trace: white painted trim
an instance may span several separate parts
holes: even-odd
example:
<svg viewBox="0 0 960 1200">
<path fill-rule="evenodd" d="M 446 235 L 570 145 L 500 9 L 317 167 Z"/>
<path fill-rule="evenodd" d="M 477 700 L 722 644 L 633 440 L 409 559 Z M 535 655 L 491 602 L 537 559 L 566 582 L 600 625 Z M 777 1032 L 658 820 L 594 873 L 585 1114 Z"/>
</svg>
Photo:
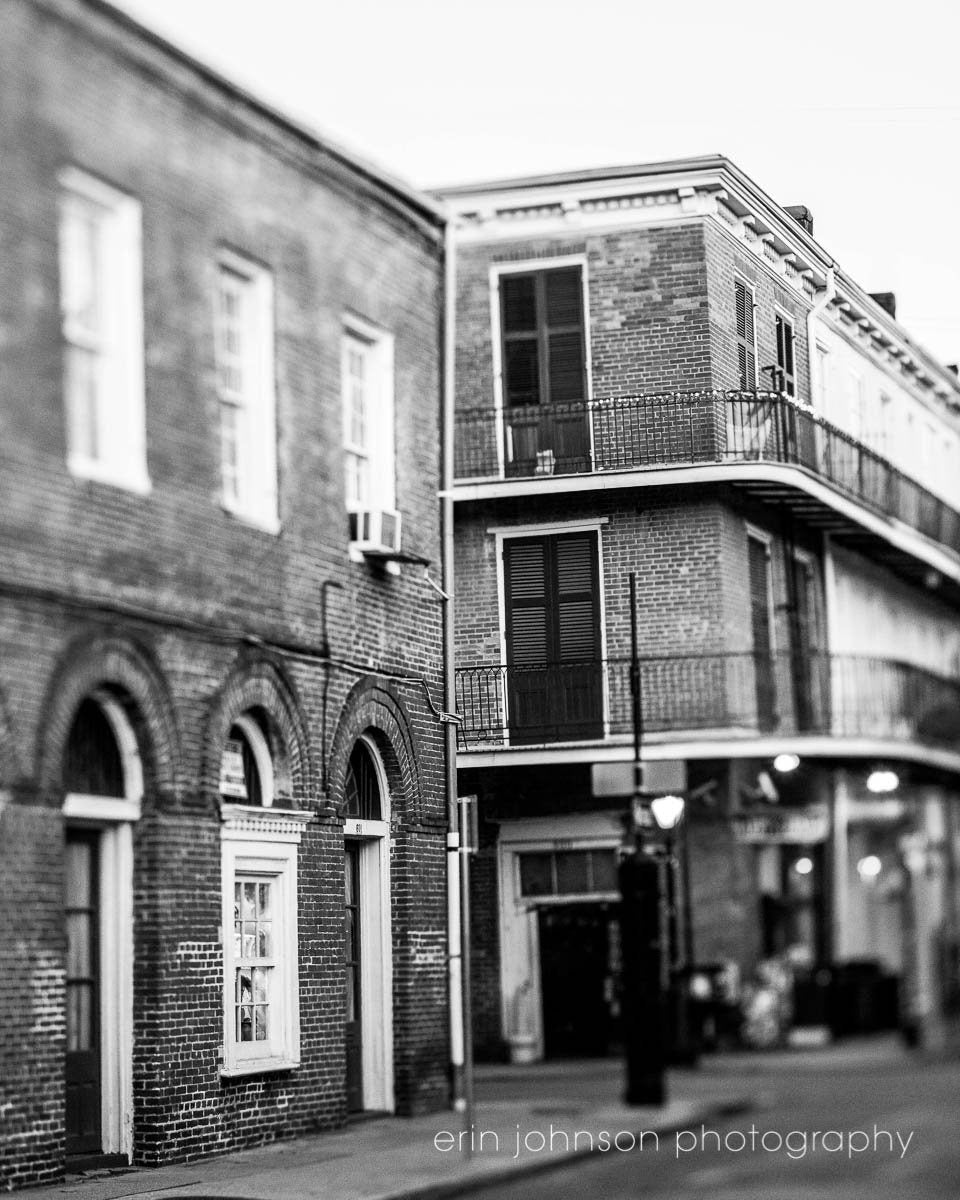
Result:
<svg viewBox="0 0 960 1200">
<path fill-rule="evenodd" d="M 224 825 L 221 830 L 221 933 L 223 970 L 222 983 L 222 1075 L 234 1076 L 292 1069 L 300 1065 L 298 893 L 298 850 L 295 842 L 266 835 L 255 841 Z M 256 1054 L 258 1043 L 237 1043 L 233 1035 L 234 985 L 234 881 L 238 875 L 269 876 L 275 884 L 273 930 L 277 943 L 272 991 L 273 1019 L 279 1026 L 269 1042 L 260 1044 L 260 1053 Z"/>
<path fill-rule="evenodd" d="M 376 411 L 368 414 L 368 459 L 370 466 L 370 492 L 364 503 L 358 504 L 346 500 L 347 511 L 366 509 L 397 510 L 396 479 L 395 394 L 394 374 L 395 340 L 392 333 L 350 311 L 345 311 L 341 318 L 341 403 L 344 451 L 348 445 L 347 349 L 351 341 L 369 349 L 369 360 L 375 377 L 371 382 L 370 396 Z"/>
<path fill-rule="evenodd" d="M 762 738 L 738 731 L 701 731 L 700 735 L 648 733 L 644 737 L 644 759 L 708 759 L 771 758 L 782 752 L 793 752 L 801 757 L 897 760 L 921 763 L 960 774 L 960 753 L 907 742 L 896 742 L 875 738 L 846 738 L 827 735 L 796 735 Z M 579 763 L 633 761 L 632 740 L 625 735 L 601 743 L 529 746 L 458 751 L 457 766 L 462 769 Z"/>
<path fill-rule="evenodd" d="M 503 537 L 520 536 L 535 536 L 539 534 L 548 534 L 599 530 L 604 525 L 609 523 L 609 517 L 590 517 L 592 518 L 562 521 L 490 526 L 485 530 L 489 534 L 497 534 Z"/>
<path fill-rule="evenodd" d="M 120 798 L 74 793 L 68 793 L 63 804 L 63 816 L 68 821 L 113 822 L 136 822 L 141 816 L 141 807 L 139 803 Z"/>
<path fill-rule="evenodd" d="M 783 464 L 763 459 L 751 462 L 691 465 L 577 475 L 546 476 L 535 479 L 502 480 L 459 485 L 455 488 L 454 501 L 480 500 L 543 494 L 572 494 L 708 483 L 769 482 L 793 487 L 809 495 L 908 554 L 925 563 L 956 582 L 960 582 L 960 558 L 897 519 L 876 514 L 843 494 L 799 464 Z"/>
<path fill-rule="evenodd" d="M 381 804 L 381 821 L 345 818 L 344 839 L 359 843 L 360 900 L 362 1074 L 364 1111 L 394 1112 L 395 1108 L 393 1017 L 392 916 L 390 873 L 390 828 L 391 800 L 385 768 L 376 744 L 366 734 L 358 738 L 370 753 L 377 777 Z"/>
<path fill-rule="evenodd" d="M 101 440 L 99 457 L 93 458 L 70 445 L 69 400 L 64 396 L 67 442 L 67 467 L 73 475 L 145 495 L 152 489 L 147 467 L 142 256 L 142 215 L 140 201 L 72 165 L 59 171 L 60 210 L 58 235 L 61 279 L 66 275 L 64 230 L 68 212 L 78 203 L 96 207 L 103 215 L 98 220 L 103 258 L 103 277 L 97 282 L 100 290 L 108 299 L 104 306 L 105 344 L 101 346 L 104 388 L 98 404 L 98 424 Z M 67 344 L 77 344 L 65 326 L 62 333 Z"/>
<path fill-rule="evenodd" d="M 133 1139 L 133 839 L 131 822 L 123 821 L 108 826 L 100 834 L 100 916 L 101 976 L 100 984 L 101 1106 L 102 1152 L 124 1154 L 132 1161 Z"/>
</svg>

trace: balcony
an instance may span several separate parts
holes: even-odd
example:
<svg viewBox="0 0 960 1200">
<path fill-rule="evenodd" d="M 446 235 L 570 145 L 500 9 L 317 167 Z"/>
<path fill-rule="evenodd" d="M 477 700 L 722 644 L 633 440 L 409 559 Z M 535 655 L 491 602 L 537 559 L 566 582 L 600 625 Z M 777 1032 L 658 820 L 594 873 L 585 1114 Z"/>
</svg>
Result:
<svg viewBox="0 0 960 1200">
<path fill-rule="evenodd" d="M 456 480 L 462 482 L 526 480 L 655 470 L 678 466 L 754 464 L 756 472 L 729 471 L 731 481 L 744 485 L 748 475 L 762 476 L 764 463 L 798 467 L 836 492 L 874 513 L 895 520 L 960 556 L 960 513 L 873 451 L 807 408 L 775 392 L 681 392 L 577 403 L 460 411 L 456 419 Z M 769 484 L 751 488 L 763 497 L 783 499 L 791 489 Z M 830 528 L 822 502 L 805 500 L 805 515 L 820 515 L 819 523 Z M 834 516 L 832 527 L 842 531 L 846 526 Z"/>
<path fill-rule="evenodd" d="M 863 656 L 758 654 L 748 652 L 645 657 L 639 663 L 644 733 L 689 734 L 707 731 L 725 738 L 813 736 L 928 745 L 960 752 L 960 682 L 905 663 Z M 462 718 L 461 750 L 629 740 L 632 732 L 631 661 L 619 658 L 580 663 L 507 666 L 496 664 L 461 667 L 456 670 L 457 708 Z"/>
</svg>

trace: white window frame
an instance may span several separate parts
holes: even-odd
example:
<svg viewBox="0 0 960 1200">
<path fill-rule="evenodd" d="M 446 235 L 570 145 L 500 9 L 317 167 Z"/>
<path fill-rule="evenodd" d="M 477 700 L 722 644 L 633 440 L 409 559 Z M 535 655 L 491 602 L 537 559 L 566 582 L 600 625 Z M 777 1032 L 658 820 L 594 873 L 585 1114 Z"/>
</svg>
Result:
<svg viewBox="0 0 960 1200">
<path fill-rule="evenodd" d="M 298 894 L 297 861 L 301 830 L 310 820 L 310 813 L 221 805 L 222 922 L 223 972 L 223 1041 L 221 1075 L 230 1077 L 297 1068 L 300 1064 Z M 270 990 L 271 1017 L 270 1036 L 265 1042 L 239 1042 L 235 1035 L 235 976 L 238 963 L 234 941 L 234 883 L 245 878 L 271 882 L 274 961 Z"/>
<path fill-rule="evenodd" d="M 344 493 L 347 512 L 377 510 L 396 511 L 395 397 L 394 392 L 394 339 L 392 335 L 350 312 L 342 318 L 341 351 L 341 394 L 344 461 Z M 352 439 L 352 393 L 350 387 L 349 353 L 358 347 L 361 351 L 370 370 L 366 394 L 369 404 L 366 416 L 366 436 L 361 443 Z M 351 496 L 347 489 L 347 455 L 366 458 L 368 466 L 367 495 Z"/>
<path fill-rule="evenodd" d="M 275 534 L 279 529 L 277 465 L 277 438 L 273 279 L 268 269 L 232 251 L 222 248 L 217 256 L 213 294 L 215 367 L 218 399 L 218 425 L 221 501 L 224 509 L 249 524 Z M 241 321 L 241 346 L 236 365 L 241 373 L 238 390 L 224 383 L 224 369 L 230 365 L 222 342 L 221 280 L 227 274 L 239 281 L 244 299 Z M 228 486 L 224 452 L 224 432 L 223 411 L 232 408 L 238 421 L 235 486 Z"/>
<path fill-rule="evenodd" d="M 59 172 L 59 261 L 62 334 L 64 351 L 63 376 L 68 468 L 73 475 L 144 494 L 150 491 L 146 454 L 141 207 L 138 201 L 71 165 Z M 77 267 L 70 259 L 70 221 L 77 217 L 93 220 L 101 267 L 92 284 L 99 311 L 98 328 L 86 327 L 67 310 L 69 281 Z M 78 411 L 71 387 L 71 358 L 74 353 L 89 354 L 99 386 L 91 415 Z M 94 438 L 94 450 L 82 443 Z"/>
</svg>

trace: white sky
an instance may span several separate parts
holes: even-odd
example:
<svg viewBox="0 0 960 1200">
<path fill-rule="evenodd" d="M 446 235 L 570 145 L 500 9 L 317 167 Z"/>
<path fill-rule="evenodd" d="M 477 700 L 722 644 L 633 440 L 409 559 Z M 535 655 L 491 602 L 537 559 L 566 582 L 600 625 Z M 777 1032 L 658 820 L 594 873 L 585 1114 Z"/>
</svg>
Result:
<svg viewBox="0 0 960 1200">
<path fill-rule="evenodd" d="M 781 204 L 806 204 L 814 214 L 816 238 L 867 291 L 895 291 L 899 318 L 915 338 L 946 362 L 960 361 L 960 19 L 945 0 L 863 4 L 857 0 L 806 0 L 792 3 L 714 0 L 480 0 L 113 0 L 135 17 L 271 103 L 417 186 L 425 186 L 577 167 L 635 163 L 707 153 L 725 153 Z"/>
</svg>

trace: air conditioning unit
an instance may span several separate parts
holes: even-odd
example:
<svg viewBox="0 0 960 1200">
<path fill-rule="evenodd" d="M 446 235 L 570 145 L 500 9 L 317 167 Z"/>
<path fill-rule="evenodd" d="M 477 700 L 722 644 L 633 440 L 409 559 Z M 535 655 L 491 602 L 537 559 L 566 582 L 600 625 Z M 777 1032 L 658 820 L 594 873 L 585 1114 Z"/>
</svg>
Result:
<svg viewBox="0 0 960 1200">
<path fill-rule="evenodd" d="M 395 510 L 379 509 L 363 509 L 350 512 L 350 541 L 355 548 L 366 554 L 386 557 L 400 552 L 401 542 L 401 514 Z"/>
</svg>

